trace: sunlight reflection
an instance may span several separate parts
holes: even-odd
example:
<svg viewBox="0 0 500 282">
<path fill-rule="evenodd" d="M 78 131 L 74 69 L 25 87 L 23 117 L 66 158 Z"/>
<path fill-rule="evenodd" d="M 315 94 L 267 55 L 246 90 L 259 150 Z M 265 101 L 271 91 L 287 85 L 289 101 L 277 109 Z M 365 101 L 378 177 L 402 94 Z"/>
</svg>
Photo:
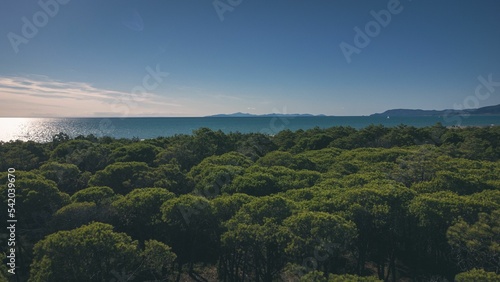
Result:
<svg viewBox="0 0 500 282">
<path fill-rule="evenodd" d="M 13 141 L 18 140 L 24 140 L 22 141 L 37 139 L 32 136 L 31 132 L 33 132 L 36 127 L 36 124 L 40 122 L 35 118 L 0 118 L 0 140 L 6 141 L 11 140 Z"/>
</svg>

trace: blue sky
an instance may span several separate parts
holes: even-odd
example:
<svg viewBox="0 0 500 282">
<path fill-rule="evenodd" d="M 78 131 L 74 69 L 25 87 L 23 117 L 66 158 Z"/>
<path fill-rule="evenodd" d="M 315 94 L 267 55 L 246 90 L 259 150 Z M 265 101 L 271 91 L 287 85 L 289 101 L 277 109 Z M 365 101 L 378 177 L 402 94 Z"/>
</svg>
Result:
<svg viewBox="0 0 500 282">
<path fill-rule="evenodd" d="M 246 112 L 260 114 L 273 112 L 339 115 L 365 115 L 393 108 L 442 109 L 500 104 L 500 2 L 496 0 L 474 1 L 420 1 L 402 0 L 376 1 L 220 0 L 135 1 L 101 0 L 44 0 L 38 1 L 3 1 L 0 5 L 0 117 L 65 116 L 202 116 L 219 113 Z M 369 42 L 361 48 L 355 42 L 356 26 L 365 33 L 368 24 Z M 346 58 L 340 46 L 343 41 L 359 51 Z M 371 11 L 389 16 L 383 26 L 375 20 Z M 475 91 L 481 84 L 479 76 L 497 83 Z"/>
</svg>

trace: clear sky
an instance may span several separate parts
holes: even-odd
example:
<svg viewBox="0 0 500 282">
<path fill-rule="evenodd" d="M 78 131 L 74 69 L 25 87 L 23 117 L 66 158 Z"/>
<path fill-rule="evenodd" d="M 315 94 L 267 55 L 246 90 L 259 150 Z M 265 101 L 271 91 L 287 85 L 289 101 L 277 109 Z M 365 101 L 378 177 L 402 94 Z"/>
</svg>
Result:
<svg viewBox="0 0 500 282">
<path fill-rule="evenodd" d="M 273 112 L 339 115 L 366 115 L 394 108 L 442 109 L 500 104 L 500 1 L 369 0 L 309 1 L 299 0 L 151 0 L 147 1 L 109 0 L 43 0 L 39 1 L 2 1 L 0 7 L 0 117 L 77 116 L 201 116 L 220 113 L 246 112 L 260 114 Z M 478 76 L 494 81 L 481 88 Z"/>
</svg>

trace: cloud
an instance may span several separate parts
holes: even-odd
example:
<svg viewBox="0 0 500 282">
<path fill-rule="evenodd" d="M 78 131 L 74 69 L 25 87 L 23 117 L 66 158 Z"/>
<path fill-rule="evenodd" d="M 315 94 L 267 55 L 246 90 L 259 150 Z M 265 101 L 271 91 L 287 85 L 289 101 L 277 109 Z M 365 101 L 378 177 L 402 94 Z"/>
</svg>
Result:
<svg viewBox="0 0 500 282">
<path fill-rule="evenodd" d="M 0 116 L 7 117 L 37 117 L 41 116 L 52 117 L 78 117 L 111 116 L 121 117 L 132 116 L 168 116 L 173 112 L 182 114 L 182 106 L 172 102 L 166 97 L 151 93 L 143 93 L 139 95 L 127 92 L 96 88 L 90 84 L 81 82 L 65 82 L 53 80 L 45 76 L 31 75 L 26 77 L 0 77 Z"/>
</svg>

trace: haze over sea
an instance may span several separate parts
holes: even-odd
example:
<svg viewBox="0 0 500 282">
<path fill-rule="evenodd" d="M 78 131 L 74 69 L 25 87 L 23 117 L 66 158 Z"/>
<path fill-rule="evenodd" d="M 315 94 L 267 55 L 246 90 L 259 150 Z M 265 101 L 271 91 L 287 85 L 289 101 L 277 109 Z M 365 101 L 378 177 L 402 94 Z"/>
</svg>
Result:
<svg viewBox="0 0 500 282">
<path fill-rule="evenodd" d="M 145 139 L 163 136 L 167 137 L 179 134 L 191 134 L 193 130 L 204 127 L 214 130 L 221 130 L 226 133 L 230 132 L 275 134 L 282 130 L 288 129 L 293 131 L 301 129 L 305 130 L 316 127 L 325 128 L 336 126 L 349 126 L 357 129 L 366 127 L 372 124 L 379 124 L 389 127 L 404 125 L 419 127 L 432 126 L 439 122 L 446 126 L 483 126 L 500 125 L 500 116 L 496 115 L 485 116 L 451 117 L 445 118 L 436 116 L 414 117 L 357 116 L 324 116 L 302 117 L 285 116 L 267 117 L 196 117 L 188 118 L 184 117 L 156 118 L 0 118 L 0 141 L 7 142 L 11 140 L 17 140 L 43 142 L 51 141 L 53 136 L 61 132 L 65 133 L 74 138 L 80 135 L 86 136 L 92 134 L 98 137 L 108 136 L 118 138 L 134 138 Z"/>
</svg>

